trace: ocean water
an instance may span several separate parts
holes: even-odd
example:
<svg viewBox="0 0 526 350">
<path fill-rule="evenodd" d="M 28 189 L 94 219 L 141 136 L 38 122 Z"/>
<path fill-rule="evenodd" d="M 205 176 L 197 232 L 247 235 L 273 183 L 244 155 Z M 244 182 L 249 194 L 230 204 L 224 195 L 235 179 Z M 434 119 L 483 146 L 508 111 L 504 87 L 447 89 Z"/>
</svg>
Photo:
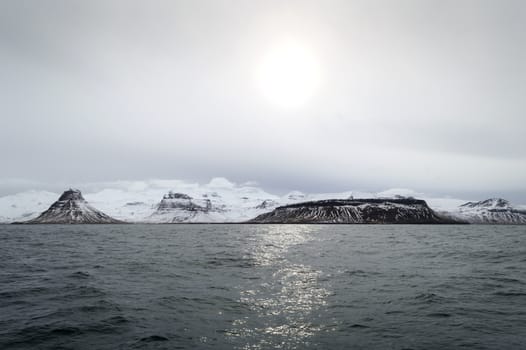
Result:
<svg viewBox="0 0 526 350">
<path fill-rule="evenodd" d="M 261 225 L 138 225 L 26 226 L 0 225 L 0 349 L 434 349 L 526 349 L 526 226 L 475 226 Z"/>
</svg>

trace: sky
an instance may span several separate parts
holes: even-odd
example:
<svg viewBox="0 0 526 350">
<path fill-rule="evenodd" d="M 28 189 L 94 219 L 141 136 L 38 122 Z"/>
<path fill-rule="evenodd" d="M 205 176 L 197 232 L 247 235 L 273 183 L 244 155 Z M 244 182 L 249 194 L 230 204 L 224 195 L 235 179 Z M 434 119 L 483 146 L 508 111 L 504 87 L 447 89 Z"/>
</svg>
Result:
<svg viewBox="0 0 526 350">
<path fill-rule="evenodd" d="M 222 1 L 126 1 L 104 0 L 76 1 L 0 0 L 0 195 L 28 189 L 54 189 L 72 184 L 151 179 L 178 179 L 205 183 L 215 177 L 224 177 L 236 183 L 251 181 L 270 191 L 299 190 L 309 192 L 359 190 L 379 191 L 390 188 L 409 188 L 415 191 L 477 199 L 498 196 L 526 204 L 526 1 L 443 0 L 387 1 Z"/>
</svg>

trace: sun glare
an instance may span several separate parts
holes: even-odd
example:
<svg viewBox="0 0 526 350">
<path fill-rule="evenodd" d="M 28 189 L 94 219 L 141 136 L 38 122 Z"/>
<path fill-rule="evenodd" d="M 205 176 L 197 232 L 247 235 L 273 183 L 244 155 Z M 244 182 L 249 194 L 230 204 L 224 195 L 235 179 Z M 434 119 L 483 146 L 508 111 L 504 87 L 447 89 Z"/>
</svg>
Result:
<svg viewBox="0 0 526 350">
<path fill-rule="evenodd" d="M 279 107 L 288 108 L 298 107 L 306 103 L 308 99 L 312 97 L 319 85 L 320 75 L 318 63 L 313 53 L 305 47 L 298 44 L 288 42 L 275 47 L 264 56 L 257 70 L 257 84 L 263 95 L 267 98 L 270 103 Z"/>
</svg>

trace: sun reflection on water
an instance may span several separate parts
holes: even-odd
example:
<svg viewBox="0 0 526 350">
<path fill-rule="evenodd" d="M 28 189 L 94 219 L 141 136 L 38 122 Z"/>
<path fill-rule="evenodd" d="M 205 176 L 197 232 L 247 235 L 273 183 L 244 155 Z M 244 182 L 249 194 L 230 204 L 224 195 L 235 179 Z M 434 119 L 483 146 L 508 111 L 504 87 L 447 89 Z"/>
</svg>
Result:
<svg viewBox="0 0 526 350">
<path fill-rule="evenodd" d="M 255 316 L 236 320 L 232 323 L 233 328 L 227 332 L 228 336 L 242 341 L 242 349 L 281 348 L 298 348 L 307 343 L 312 336 L 321 330 L 321 326 L 312 323 L 312 314 L 325 305 L 329 291 L 318 283 L 321 272 L 307 265 L 291 261 L 295 249 L 301 249 L 300 245 L 307 243 L 315 238 L 312 234 L 312 228 L 307 226 L 268 226 L 250 239 L 246 255 L 255 261 L 254 272 L 259 278 L 253 280 L 249 287 L 240 291 L 240 302 L 251 310 Z"/>
</svg>

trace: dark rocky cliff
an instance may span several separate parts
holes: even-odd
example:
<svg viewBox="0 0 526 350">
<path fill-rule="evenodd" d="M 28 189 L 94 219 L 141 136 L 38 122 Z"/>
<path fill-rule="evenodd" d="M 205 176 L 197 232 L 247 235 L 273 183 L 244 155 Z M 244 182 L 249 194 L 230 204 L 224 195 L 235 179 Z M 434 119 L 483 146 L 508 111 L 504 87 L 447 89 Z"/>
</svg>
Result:
<svg viewBox="0 0 526 350">
<path fill-rule="evenodd" d="M 248 222 L 255 223 L 323 223 L 346 224 L 437 224 L 460 223 L 452 219 L 442 217 L 432 210 L 425 201 L 411 198 L 403 198 L 399 199 L 352 199 L 324 200 L 298 203 L 279 207 L 272 211 L 258 216 Z"/>
</svg>

